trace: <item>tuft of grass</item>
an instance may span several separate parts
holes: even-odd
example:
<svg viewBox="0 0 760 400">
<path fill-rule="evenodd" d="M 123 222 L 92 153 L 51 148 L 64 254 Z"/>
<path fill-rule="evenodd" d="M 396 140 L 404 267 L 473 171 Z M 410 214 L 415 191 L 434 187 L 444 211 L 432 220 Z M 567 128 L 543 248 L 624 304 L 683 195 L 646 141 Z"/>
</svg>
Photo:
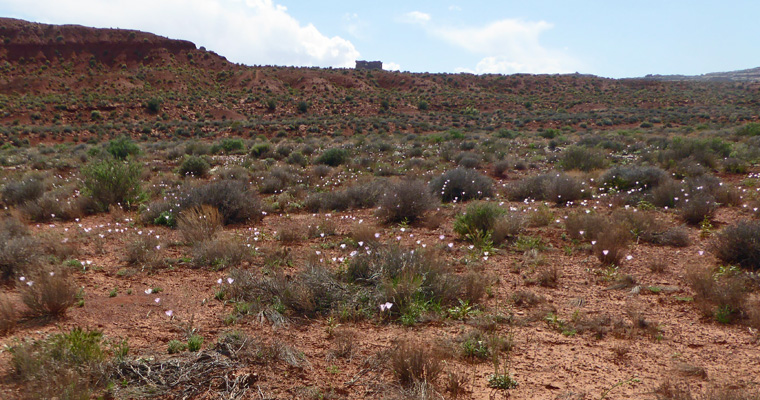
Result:
<svg viewBox="0 0 760 400">
<path fill-rule="evenodd" d="M 45 316 L 60 317 L 64 315 L 68 309 L 76 302 L 77 288 L 68 277 L 65 270 L 53 270 L 51 271 L 42 271 L 38 274 L 27 277 L 25 281 L 20 284 L 21 299 L 28 309 L 32 316 Z"/>
<path fill-rule="evenodd" d="M 390 351 L 389 362 L 394 375 L 402 386 L 408 387 L 420 382 L 432 383 L 436 381 L 439 376 L 443 371 L 443 361 L 441 355 L 429 349 L 420 343 L 409 341 L 404 341 Z"/>
<path fill-rule="evenodd" d="M 197 207 L 193 207 L 182 211 L 177 218 L 177 227 L 183 238 L 187 242 L 193 244 L 214 238 L 216 234 L 222 227 L 222 217 L 218 209 L 209 205 L 204 204 Z"/>
</svg>

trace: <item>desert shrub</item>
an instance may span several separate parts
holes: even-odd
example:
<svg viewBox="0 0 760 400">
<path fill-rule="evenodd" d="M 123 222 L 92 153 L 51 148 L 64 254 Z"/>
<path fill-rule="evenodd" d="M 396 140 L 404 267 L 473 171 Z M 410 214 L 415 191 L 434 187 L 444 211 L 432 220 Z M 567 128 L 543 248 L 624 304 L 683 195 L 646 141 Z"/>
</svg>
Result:
<svg viewBox="0 0 760 400">
<path fill-rule="evenodd" d="M 387 182 L 381 178 L 368 182 L 354 185 L 345 189 L 330 192 L 318 193 L 313 194 L 306 198 L 304 205 L 306 209 L 312 212 L 325 211 L 342 211 L 354 208 L 367 208 L 376 206 L 385 193 L 388 186 Z"/>
<path fill-rule="evenodd" d="M 97 208 L 95 204 L 89 197 L 78 197 L 70 198 L 71 194 L 65 189 L 60 189 L 47 192 L 35 200 L 25 202 L 20 206 L 20 210 L 31 220 L 37 222 L 47 222 L 56 219 L 68 221 L 80 218 Z"/>
<path fill-rule="evenodd" d="M 324 151 L 316 160 L 317 163 L 326 165 L 336 167 L 343 164 L 347 162 L 349 158 L 349 154 L 348 150 L 341 148 L 329 148 Z"/>
<path fill-rule="evenodd" d="M 287 158 L 286 162 L 291 165 L 297 165 L 301 167 L 305 167 L 309 162 L 308 158 L 305 155 L 298 151 L 297 151 L 290 153 Z"/>
<path fill-rule="evenodd" d="M 99 368 L 106 359 L 108 345 L 101 332 L 75 328 L 68 332 L 56 334 L 46 339 L 24 342 L 11 347 L 11 364 L 16 378 L 34 388 L 27 393 L 33 398 L 88 399 L 106 387 L 105 382 Z"/>
<path fill-rule="evenodd" d="M 245 151 L 245 144 L 242 139 L 238 138 L 224 138 L 219 142 L 214 144 L 211 148 L 211 153 L 217 153 L 221 151 L 227 154 L 236 153 L 241 153 Z"/>
<path fill-rule="evenodd" d="M 464 239 L 471 241 L 491 235 L 498 219 L 505 214 L 505 210 L 492 202 L 479 202 L 468 205 L 465 212 L 456 216 L 454 222 L 454 231 Z"/>
<path fill-rule="evenodd" d="M 30 235 L 25 225 L 16 218 L 7 216 L 0 219 L 0 279 L 6 280 L 16 275 L 21 272 L 26 268 L 36 263 L 40 256 L 39 245 L 39 241 Z"/>
<path fill-rule="evenodd" d="M 224 235 L 211 238 L 210 239 L 195 243 L 192 249 L 193 265 L 198 268 L 207 267 L 211 267 L 214 269 L 221 269 L 233 266 L 238 266 L 244 261 L 250 260 L 251 254 L 251 249 L 239 239 L 233 236 Z"/>
<path fill-rule="evenodd" d="M 107 211 L 110 205 L 120 205 L 125 208 L 136 204 L 142 195 L 141 184 L 141 168 L 139 164 L 133 161 L 122 161 L 108 159 L 97 162 L 91 162 L 82 169 L 84 194 L 92 198 L 100 211 Z"/>
<path fill-rule="evenodd" d="M 738 158 L 732 157 L 728 157 L 730 158 L 726 158 L 722 161 L 723 169 L 726 173 L 737 174 L 745 174 L 748 169 L 748 165 L 745 161 Z"/>
<path fill-rule="evenodd" d="M 12 332 L 16 325 L 17 321 L 17 317 L 15 308 L 13 304 L 7 295 L 4 294 L 0 296 L 0 336 L 2 336 Z"/>
<path fill-rule="evenodd" d="M 443 364 L 441 355 L 427 348 L 420 343 L 406 341 L 401 343 L 391 350 L 389 357 L 390 367 L 399 383 L 404 386 L 410 386 L 416 383 L 425 382 L 432 383 L 436 380 L 443 370 Z"/>
<path fill-rule="evenodd" d="M 222 168 L 215 172 L 216 177 L 221 180 L 237 180 L 246 183 L 251 180 L 251 175 L 248 169 L 242 166 L 238 165 L 233 165 L 223 168 Z"/>
<path fill-rule="evenodd" d="M 297 243 L 305 239 L 303 222 L 288 219 L 280 222 L 278 228 L 276 235 L 277 240 L 285 244 L 290 244 Z"/>
<path fill-rule="evenodd" d="M 596 213 L 575 213 L 568 216 L 565 220 L 565 227 L 570 238 L 587 241 L 596 240 L 600 234 L 609 219 Z"/>
<path fill-rule="evenodd" d="M 297 181 L 299 177 L 291 167 L 286 168 L 280 167 L 275 167 L 270 170 L 267 175 L 265 175 L 259 185 L 259 192 L 263 194 L 270 194 L 283 192 L 288 186 Z"/>
<path fill-rule="evenodd" d="M 209 163 L 203 157 L 197 156 L 186 156 L 183 161 L 179 168 L 178 172 L 181 176 L 185 176 L 204 177 L 208 174 L 210 167 Z"/>
<path fill-rule="evenodd" d="M 250 147 L 250 154 L 252 157 L 261 159 L 269 157 L 271 154 L 271 145 L 267 142 L 262 143 L 257 143 Z"/>
<path fill-rule="evenodd" d="M 447 306 L 453 304 L 461 295 L 461 278 L 451 273 L 448 266 L 428 252 L 403 250 L 397 247 L 388 247 L 374 250 L 371 254 L 363 254 L 352 259 L 346 271 L 346 277 L 349 282 L 370 286 L 379 291 L 380 301 L 392 302 L 394 306 L 390 311 L 390 315 L 403 318 L 404 322 L 410 324 L 420 317 L 425 308 L 430 305 Z"/>
<path fill-rule="evenodd" d="M 521 214 L 517 212 L 507 212 L 495 221 L 491 235 L 491 240 L 494 245 L 498 245 L 508 241 L 514 240 L 524 231 L 526 223 L 525 217 Z"/>
<path fill-rule="evenodd" d="M 76 300 L 77 288 L 71 281 L 63 270 L 56 270 L 54 271 L 43 271 L 38 274 L 25 277 L 25 281 L 20 283 L 21 298 L 32 316 L 48 316 L 59 317 L 65 315 L 67 309 L 73 305 Z"/>
<path fill-rule="evenodd" d="M 578 170 L 587 172 L 592 170 L 604 168 L 606 165 L 606 161 L 604 153 L 602 151 L 579 146 L 570 146 L 563 151 L 560 157 L 560 164 L 563 170 Z"/>
<path fill-rule="evenodd" d="M 188 348 L 187 344 L 178 340 L 170 340 L 168 343 L 167 350 L 168 354 L 175 354 L 180 353 L 184 351 Z"/>
<path fill-rule="evenodd" d="M 593 247 L 593 253 L 603 265 L 615 265 L 619 266 L 623 258 L 626 254 L 631 237 L 631 233 L 623 224 L 614 222 L 609 222 L 602 226 L 596 239 L 596 243 Z"/>
<path fill-rule="evenodd" d="M 740 136 L 756 136 L 760 135 L 760 123 L 751 122 L 753 123 L 748 123 L 736 129 L 736 134 Z"/>
<path fill-rule="evenodd" d="M 253 192 L 249 188 L 245 183 L 235 180 L 222 180 L 215 181 L 190 189 L 185 195 L 181 196 L 180 209 L 185 209 L 202 205 L 209 205 L 217 208 L 222 216 L 225 224 L 241 223 L 251 221 L 258 221 L 263 218 L 262 207 L 259 197 Z"/>
<path fill-rule="evenodd" d="M 158 261 L 158 253 L 157 253 L 159 242 L 157 238 L 149 234 L 144 235 L 137 235 L 130 241 L 126 245 L 124 249 L 124 260 L 128 265 L 137 266 L 150 266 L 154 264 Z"/>
<path fill-rule="evenodd" d="M 688 201 L 684 200 L 680 206 L 680 217 L 688 224 L 693 225 L 697 225 L 706 220 L 710 220 L 718 207 L 714 197 L 706 193 L 698 193 L 698 194 L 689 198 Z"/>
<path fill-rule="evenodd" d="M 514 162 L 510 160 L 500 160 L 502 161 L 495 162 L 492 167 L 492 172 L 494 176 L 499 177 L 504 177 L 507 171 L 513 167 Z"/>
<path fill-rule="evenodd" d="M 667 178 L 661 182 L 658 186 L 651 190 L 650 195 L 651 203 L 656 206 L 659 207 L 675 208 L 679 202 L 684 198 L 684 187 L 682 183 L 669 178 Z"/>
<path fill-rule="evenodd" d="M 423 216 L 425 212 L 432 208 L 434 204 L 434 198 L 429 192 L 426 184 L 420 180 L 405 180 L 397 182 L 390 183 L 386 191 L 379 200 L 379 205 L 378 216 L 387 222 L 392 223 L 405 221 L 411 223 Z"/>
<path fill-rule="evenodd" d="M 222 229 L 222 216 L 217 208 L 205 204 L 200 206 L 189 208 L 180 212 L 177 218 L 177 227 L 183 238 L 187 242 L 193 244 L 213 238 L 218 231 Z"/>
<path fill-rule="evenodd" d="M 519 201 L 527 199 L 555 201 L 558 205 L 576 201 L 590 196 L 590 193 L 581 181 L 574 177 L 564 174 L 560 174 L 550 173 L 527 178 L 509 185 L 507 190 L 509 199 Z"/>
<path fill-rule="evenodd" d="M 127 157 L 137 155 L 141 152 L 139 146 L 126 136 L 123 136 L 116 139 L 109 141 L 109 142 L 105 150 L 118 160 L 126 160 Z"/>
<path fill-rule="evenodd" d="M 447 172 L 431 181 L 429 186 L 432 193 L 441 197 L 442 201 L 446 202 L 457 201 L 466 201 L 472 199 L 478 199 L 493 196 L 493 180 L 473 169 L 459 168 L 447 171 Z"/>
<path fill-rule="evenodd" d="M 654 244 L 681 248 L 690 246 L 691 242 L 688 229 L 681 226 L 670 228 L 656 235 L 652 242 Z"/>
<path fill-rule="evenodd" d="M 711 317 L 722 323 L 729 323 L 738 318 L 745 312 L 745 305 L 747 301 L 747 295 L 744 290 L 744 283 L 738 276 L 727 274 L 716 276 L 710 268 L 695 268 L 687 271 L 686 279 L 695 294 L 695 303 L 705 317 Z"/>
<path fill-rule="evenodd" d="M 760 221 L 756 220 L 744 220 L 732 225 L 728 226 L 718 233 L 715 238 L 710 247 L 715 256 L 720 260 L 728 264 L 737 265 L 749 270 L 755 271 L 760 269 L 760 231 Z"/>
<path fill-rule="evenodd" d="M 600 180 L 600 184 L 602 188 L 624 191 L 636 188 L 637 189 L 648 190 L 656 187 L 668 178 L 667 172 L 657 167 L 643 166 L 624 166 L 620 165 L 612 168 L 603 175 Z"/>
<path fill-rule="evenodd" d="M 45 190 L 44 182 L 41 176 L 37 175 L 29 175 L 18 181 L 12 181 L 5 184 L 2 189 L 1 195 L 3 203 L 10 205 L 14 205 L 21 204 L 28 201 L 33 201 L 41 197 Z"/>
</svg>

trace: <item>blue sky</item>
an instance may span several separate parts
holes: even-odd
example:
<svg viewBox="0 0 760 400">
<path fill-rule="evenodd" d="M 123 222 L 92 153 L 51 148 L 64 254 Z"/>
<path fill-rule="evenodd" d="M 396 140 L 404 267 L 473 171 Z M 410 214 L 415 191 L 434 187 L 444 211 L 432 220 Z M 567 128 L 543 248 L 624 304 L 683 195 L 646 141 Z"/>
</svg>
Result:
<svg viewBox="0 0 760 400">
<path fill-rule="evenodd" d="M 50 23 L 138 29 L 174 38 L 187 39 L 227 57 L 231 61 L 252 65 L 287 65 L 349 67 L 355 59 L 382 60 L 386 68 L 417 72 L 523 73 L 586 73 L 615 78 L 642 76 L 648 74 L 696 74 L 760 67 L 760 52 L 758 48 L 760 1 L 644 0 L 630 2 L 593 0 L 581 1 L 541 0 L 523 1 L 410 1 L 388 0 L 381 1 L 223 0 L 0 0 L 0 16 Z"/>
</svg>

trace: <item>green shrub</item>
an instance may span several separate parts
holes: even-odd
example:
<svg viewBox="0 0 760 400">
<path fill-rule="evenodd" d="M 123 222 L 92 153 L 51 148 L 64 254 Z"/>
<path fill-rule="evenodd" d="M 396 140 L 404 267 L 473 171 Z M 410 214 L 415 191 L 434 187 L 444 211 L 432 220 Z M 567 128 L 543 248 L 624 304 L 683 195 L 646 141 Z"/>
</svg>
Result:
<svg viewBox="0 0 760 400">
<path fill-rule="evenodd" d="M 150 98 L 146 103 L 146 107 L 150 113 L 156 114 L 160 111 L 162 103 L 163 103 L 163 99 L 159 98 Z"/>
<path fill-rule="evenodd" d="M 203 157 L 195 156 L 186 156 L 183 161 L 179 168 L 179 175 L 184 176 L 205 177 L 208 173 L 210 166 L 208 162 Z"/>
<path fill-rule="evenodd" d="M 139 146 L 126 136 L 123 136 L 116 139 L 109 141 L 106 150 L 115 158 L 119 160 L 125 160 L 127 157 L 136 155 L 140 153 L 140 149 Z"/>
<path fill-rule="evenodd" d="M 297 105 L 297 110 L 301 113 L 305 113 L 308 111 L 309 107 L 309 103 L 305 101 L 300 101 Z"/>
<path fill-rule="evenodd" d="M 106 381 L 101 374 L 101 365 L 106 359 L 107 343 L 101 332 L 86 330 L 77 327 L 66 333 L 56 334 L 49 338 L 35 341 L 27 341 L 10 348 L 11 364 L 16 378 L 28 385 L 27 392 L 30 398 L 88 399 L 105 388 Z"/>
<path fill-rule="evenodd" d="M 349 157 L 349 154 L 347 150 L 342 148 L 329 148 L 322 153 L 317 159 L 316 162 L 320 164 L 328 165 L 334 167 L 341 165 L 347 162 Z"/>
<path fill-rule="evenodd" d="M 187 347 L 188 351 L 192 352 L 196 352 L 200 350 L 204 341 L 204 340 L 203 336 L 197 334 L 193 334 L 188 338 Z"/>
<path fill-rule="evenodd" d="M 141 168 L 139 164 L 133 161 L 121 161 L 113 159 L 108 159 L 97 162 L 91 162 L 82 169 L 83 181 L 83 193 L 93 199 L 100 211 L 107 211 L 109 206 L 118 204 L 123 207 L 128 208 L 136 204 L 142 196 L 141 185 Z"/>
<path fill-rule="evenodd" d="M 749 123 L 742 126 L 736 129 L 736 134 L 742 136 L 756 136 L 760 135 L 760 123 L 752 122 L 754 123 Z"/>
<path fill-rule="evenodd" d="M 456 216 L 454 222 L 454 231 L 466 240 L 472 241 L 479 237 L 490 236 L 493 231 L 497 221 L 501 216 L 505 214 L 505 210 L 492 202 L 478 202 L 469 204 L 465 212 Z"/>
<path fill-rule="evenodd" d="M 442 201 L 446 202 L 459 201 L 466 201 L 472 199 L 478 199 L 493 196 L 493 180 L 473 169 L 459 168 L 448 171 L 431 181 L 429 186 L 432 193 L 441 197 Z"/>
<path fill-rule="evenodd" d="M 221 151 L 227 154 L 243 152 L 245 151 L 245 145 L 242 139 L 238 138 L 223 138 L 220 142 L 213 145 L 211 149 L 211 153 L 217 153 Z"/>
<path fill-rule="evenodd" d="M 171 340 L 168 342 L 168 346 L 167 350 L 168 354 L 175 354 L 180 353 L 186 350 L 187 350 L 188 346 L 187 344 L 178 340 Z"/>
</svg>

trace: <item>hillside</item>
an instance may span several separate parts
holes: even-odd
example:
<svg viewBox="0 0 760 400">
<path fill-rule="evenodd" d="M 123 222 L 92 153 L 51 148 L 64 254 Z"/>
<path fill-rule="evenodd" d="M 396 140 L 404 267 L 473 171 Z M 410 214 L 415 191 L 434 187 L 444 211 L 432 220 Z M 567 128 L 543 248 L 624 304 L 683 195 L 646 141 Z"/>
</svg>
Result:
<svg viewBox="0 0 760 400">
<path fill-rule="evenodd" d="M 725 72 L 721 72 L 709 73 L 701 75 L 692 76 L 684 75 L 648 75 L 643 79 L 661 81 L 682 81 L 705 82 L 756 82 L 760 81 L 760 67 L 749 69 Z"/>
<path fill-rule="evenodd" d="M 696 123 L 719 123 L 757 119 L 759 84 L 683 82 L 659 82 L 648 80 L 613 80 L 584 75 L 496 75 L 438 74 L 236 65 L 205 49 L 196 49 L 191 42 L 172 40 L 136 31 L 36 24 L 4 18 L 0 20 L 0 121 L 4 138 L 23 136 L 34 141 L 42 135 L 48 140 L 87 140 L 94 135 L 101 136 L 104 123 L 118 134 L 159 137 L 208 135 L 213 132 L 238 135 L 287 133 L 292 134 L 314 133 L 433 132 L 452 128 L 468 130 L 604 129 L 635 127 L 643 123 L 675 127 Z M 213 130 L 206 124 L 217 120 Z M 153 99 L 153 111 L 146 106 Z"/>
</svg>

